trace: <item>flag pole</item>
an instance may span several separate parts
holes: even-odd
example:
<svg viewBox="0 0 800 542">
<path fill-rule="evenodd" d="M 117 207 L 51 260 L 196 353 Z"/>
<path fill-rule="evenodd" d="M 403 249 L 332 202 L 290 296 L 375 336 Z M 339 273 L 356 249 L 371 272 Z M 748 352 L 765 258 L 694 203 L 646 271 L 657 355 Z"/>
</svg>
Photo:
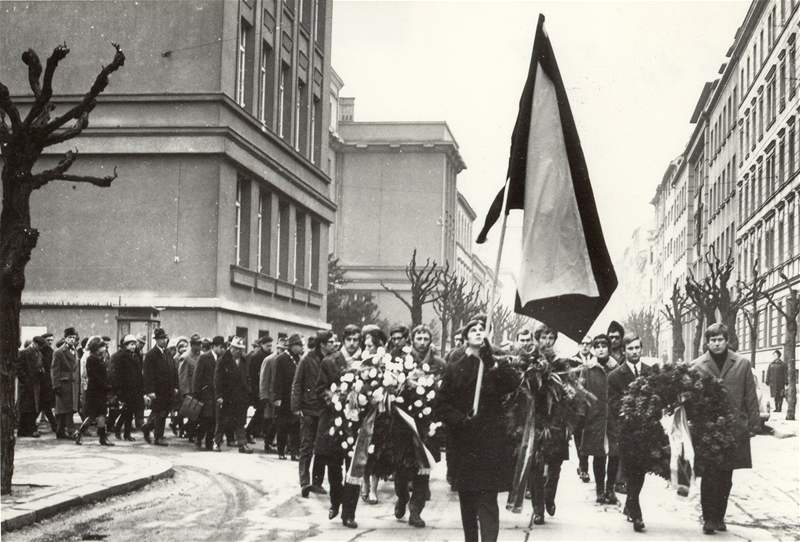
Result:
<svg viewBox="0 0 800 542">
<path fill-rule="evenodd" d="M 509 186 L 508 178 L 504 186 L 503 201 L 501 211 L 503 218 L 498 250 L 494 270 L 493 282 L 488 309 L 486 331 L 487 337 L 491 336 L 493 324 L 493 317 L 498 296 L 497 288 L 498 284 L 499 272 L 506 232 L 508 215 L 507 208 L 507 201 Z M 472 414 L 473 416 L 477 414 L 479 406 L 483 375 L 483 362 L 479 363 L 473 403 Z"/>
</svg>

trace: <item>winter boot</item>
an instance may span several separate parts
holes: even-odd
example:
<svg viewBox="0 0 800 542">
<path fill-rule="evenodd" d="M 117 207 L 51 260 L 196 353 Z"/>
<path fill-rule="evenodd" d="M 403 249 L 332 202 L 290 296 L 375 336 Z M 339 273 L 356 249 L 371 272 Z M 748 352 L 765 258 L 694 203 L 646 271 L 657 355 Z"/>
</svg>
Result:
<svg viewBox="0 0 800 542">
<path fill-rule="evenodd" d="M 114 446 L 115 444 L 109 441 L 107 433 L 105 427 L 98 427 L 98 435 L 100 444 L 104 446 Z"/>
</svg>

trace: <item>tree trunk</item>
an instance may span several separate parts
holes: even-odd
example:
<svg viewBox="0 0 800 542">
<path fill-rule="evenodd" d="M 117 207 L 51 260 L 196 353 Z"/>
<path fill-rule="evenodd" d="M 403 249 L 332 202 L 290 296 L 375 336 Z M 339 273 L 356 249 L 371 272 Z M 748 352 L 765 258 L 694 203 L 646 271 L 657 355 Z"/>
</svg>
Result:
<svg viewBox="0 0 800 542">
<path fill-rule="evenodd" d="M 696 316 L 695 331 L 693 341 L 693 358 L 695 359 L 700 356 L 704 329 L 704 318 L 702 315 Z"/>
<path fill-rule="evenodd" d="M 445 350 L 449 336 L 449 323 L 450 325 L 449 318 L 446 316 L 440 317 L 441 331 L 441 352 L 445 352 Z"/>
<path fill-rule="evenodd" d="M 676 364 L 679 359 L 682 360 L 685 354 L 685 343 L 683 339 L 683 322 L 681 316 L 676 316 L 672 323 L 672 362 Z"/>
<path fill-rule="evenodd" d="M 798 326 L 796 312 L 793 318 L 787 318 L 786 333 L 786 339 L 784 345 L 784 358 L 787 364 L 788 380 L 787 409 L 786 420 L 795 420 L 797 393 L 797 382 L 795 352 L 796 348 Z"/>
<path fill-rule="evenodd" d="M 30 227 L 30 213 L 29 208 L 30 190 L 27 184 L 20 182 L 18 171 L 8 159 L 2 172 L 3 192 L 3 208 L 0 217 L 0 395 L 0 455 L 1 453 L 0 494 L 9 494 L 11 490 L 14 460 L 16 419 L 15 396 L 15 364 L 20 344 L 20 322 L 21 295 L 25 283 L 24 270 L 38 239 L 38 231 Z"/>
<path fill-rule="evenodd" d="M 412 306 L 410 310 L 411 318 L 411 327 L 412 329 L 422 323 L 422 304 L 417 300 L 412 298 Z"/>
<path fill-rule="evenodd" d="M 729 333 L 729 338 L 728 345 L 731 350 L 739 352 L 739 340 L 736 328 L 736 321 L 737 311 L 729 311 L 724 314 L 722 319 L 724 324 L 727 326 Z"/>
</svg>

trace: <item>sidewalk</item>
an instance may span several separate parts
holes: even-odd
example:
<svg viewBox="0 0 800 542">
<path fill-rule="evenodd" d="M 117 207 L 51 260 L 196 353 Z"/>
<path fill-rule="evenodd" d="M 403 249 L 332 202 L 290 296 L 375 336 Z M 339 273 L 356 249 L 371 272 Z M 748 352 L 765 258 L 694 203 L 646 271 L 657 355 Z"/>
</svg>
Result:
<svg viewBox="0 0 800 542">
<path fill-rule="evenodd" d="M 91 437 L 83 446 L 76 446 L 70 441 L 53 442 L 50 438 L 36 441 L 31 438 L 17 439 L 12 495 L 2 496 L 0 514 L 0 532 L 14 530 L 59 513 L 69 508 L 100 500 L 137 489 L 155 480 L 173 476 L 173 467 L 170 462 L 153 456 L 134 453 L 132 448 L 116 446 L 112 455 Z"/>
</svg>

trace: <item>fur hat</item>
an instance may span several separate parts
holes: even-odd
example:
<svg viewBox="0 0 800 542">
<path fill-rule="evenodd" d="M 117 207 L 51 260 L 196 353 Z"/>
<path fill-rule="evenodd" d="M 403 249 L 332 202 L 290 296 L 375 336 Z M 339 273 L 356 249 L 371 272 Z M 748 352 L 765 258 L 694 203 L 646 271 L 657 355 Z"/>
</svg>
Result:
<svg viewBox="0 0 800 542">
<path fill-rule="evenodd" d="M 69 327 L 64 330 L 64 338 L 71 336 L 78 336 L 78 334 L 77 330 L 73 327 Z"/>
<path fill-rule="evenodd" d="M 612 320 L 607 330 L 607 334 L 609 335 L 612 333 L 619 333 L 620 338 L 624 336 L 625 332 L 623 327 L 620 323 L 615 320 Z"/>
<path fill-rule="evenodd" d="M 294 345 L 298 345 L 303 346 L 303 342 L 302 338 L 299 334 L 295 333 L 289 336 L 287 340 L 287 348 L 292 346 Z"/>
</svg>

